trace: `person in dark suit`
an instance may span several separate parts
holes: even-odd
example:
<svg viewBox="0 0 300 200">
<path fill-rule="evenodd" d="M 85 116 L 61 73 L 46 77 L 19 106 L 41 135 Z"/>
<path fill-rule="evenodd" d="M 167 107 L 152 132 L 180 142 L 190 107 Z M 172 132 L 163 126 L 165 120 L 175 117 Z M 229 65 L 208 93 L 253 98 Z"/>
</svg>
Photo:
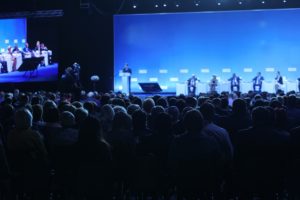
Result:
<svg viewBox="0 0 300 200">
<path fill-rule="evenodd" d="M 300 93 L 300 78 L 298 78 L 298 89 Z"/>
<path fill-rule="evenodd" d="M 26 41 L 25 46 L 23 49 L 23 53 L 31 53 L 32 51 L 29 46 L 29 43 L 27 42 Z"/>
<path fill-rule="evenodd" d="M 198 79 L 195 75 L 196 74 L 192 74 L 192 78 L 191 76 L 187 81 L 188 91 L 188 95 L 191 96 L 195 96 L 196 88 Z"/>
<path fill-rule="evenodd" d="M 279 71 L 278 71 L 275 79 L 276 83 L 275 84 L 275 91 L 277 94 L 283 84 L 283 79 Z"/>
<path fill-rule="evenodd" d="M 195 199 L 200 192 L 204 192 L 217 191 L 220 185 L 219 180 L 224 163 L 222 159 L 222 151 L 219 146 L 215 137 L 207 135 L 203 132 L 204 124 L 204 120 L 202 114 L 196 110 L 189 110 L 184 116 L 183 122 L 186 129 L 186 133 L 174 139 L 170 147 L 169 160 L 169 164 L 171 171 L 171 173 L 178 188 L 178 199 L 183 199 L 183 195 L 188 199 Z"/>
<path fill-rule="evenodd" d="M 281 192 L 284 187 L 284 178 L 286 166 L 289 156 L 289 139 L 290 137 L 288 132 L 275 129 L 272 123 L 273 121 L 273 117 L 267 107 L 259 106 L 253 109 L 252 114 L 253 126 L 247 129 L 242 130 L 238 132 L 235 142 L 235 165 L 237 173 L 236 176 L 237 185 L 242 194 L 248 196 L 254 193 L 266 199 L 274 199 L 273 195 L 277 192 Z"/>
<path fill-rule="evenodd" d="M 237 90 L 238 93 L 240 90 L 240 82 L 241 78 L 234 73 L 233 72 L 233 76 L 229 79 L 227 80 L 230 81 L 231 91 L 232 92 L 234 92 L 234 88 L 238 89 Z"/>
<path fill-rule="evenodd" d="M 128 73 L 131 75 L 129 76 L 128 77 L 128 89 L 130 95 L 131 92 L 131 77 L 132 71 L 130 67 L 129 69 L 129 65 L 126 63 L 123 68 L 122 71 L 124 73 Z"/>
<path fill-rule="evenodd" d="M 252 79 L 253 83 L 253 91 L 258 92 L 261 92 L 262 84 L 262 83 L 264 79 L 264 78 L 261 74 L 261 72 L 258 72 L 257 76 Z M 259 88 L 258 91 L 256 89 L 257 86 Z"/>
</svg>

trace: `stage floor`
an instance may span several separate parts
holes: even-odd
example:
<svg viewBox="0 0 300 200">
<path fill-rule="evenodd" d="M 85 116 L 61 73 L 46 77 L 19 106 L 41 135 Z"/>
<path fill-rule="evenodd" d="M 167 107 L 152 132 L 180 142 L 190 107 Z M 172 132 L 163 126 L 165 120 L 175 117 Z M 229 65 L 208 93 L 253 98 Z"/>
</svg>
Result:
<svg viewBox="0 0 300 200">
<path fill-rule="evenodd" d="M 0 83 L 12 83 L 31 82 L 42 82 L 53 81 L 57 81 L 58 77 L 58 63 L 54 63 L 52 64 L 44 67 L 40 67 L 30 75 L 30 72 L 21 72 L 17 71 L 6 73 L 4 73 L 0 74 Z"/>
</svg>

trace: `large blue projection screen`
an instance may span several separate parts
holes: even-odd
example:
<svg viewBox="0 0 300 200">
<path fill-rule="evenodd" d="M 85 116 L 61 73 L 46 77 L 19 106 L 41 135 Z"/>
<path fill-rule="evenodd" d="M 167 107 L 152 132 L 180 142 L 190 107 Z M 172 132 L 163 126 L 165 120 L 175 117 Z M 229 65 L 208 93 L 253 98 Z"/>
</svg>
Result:
<svg viewBox="0 0 300 200">
<path fill-rule="evenodd" d="M 25 41 L 26 43 L 27 34 L 27 30 L 26 19 L 21 18 L 23 19 L 1 19 L 0 22 L 0 48 L 2 53 L 7 50 L 7 47 L 10 46 L 14 47 L 16 43 L 17 44 L 19 45 L 17 46 L 23 48 Z"/>
<path fill-rule="evenodd" d="M 202 82 L 210 81 L 212 75 L 215 74 L 224 82 L 235 72 L 246 82 L 250 82 L 259 70 L 268 82 L 274 80 L 276 71 L 279 70 L 288 81 L 295 81 L 299 75 L 298 71 L 300 66 L 300 9 L 290 9 L 288 10 L 270 10 L 190 13 L 162 14 L 124 15 L 116 15 L 114 19 L 115 77 L 115 91 L 120 90 L 122 83 L 118 73 L 127 62 L 133 72 L 131 80 L 133 92 L 141 92 L 138 82 L 158 82 L 165 92 L 175 92 L 177 83 L 183 83 L 194 73 Z"/>
</svg>

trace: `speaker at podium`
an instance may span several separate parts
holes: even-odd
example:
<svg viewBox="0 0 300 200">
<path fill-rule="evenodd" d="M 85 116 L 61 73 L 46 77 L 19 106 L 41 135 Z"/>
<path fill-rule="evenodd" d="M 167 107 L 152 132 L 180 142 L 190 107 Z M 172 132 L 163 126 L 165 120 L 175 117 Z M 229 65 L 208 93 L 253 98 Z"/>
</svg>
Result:
<svg viewBox="0 0 300 200">
<path fill-rule="evenodd" d="M 143 92 L 148 93 L 157 93 L 162 92 L 162 90 L 159 84 L 157 83 L 139 83 L 140 87 L 142 88 Z"/>
<path fill-rule="evenodd" d="M 130 92 L 130 81 L 131 73 L 125 72 L 122 71 L 122 69 L 119 73 L 120 78 L 121 76 L 122 82 L 122 93 L 129 94 Z"/>
</svg>

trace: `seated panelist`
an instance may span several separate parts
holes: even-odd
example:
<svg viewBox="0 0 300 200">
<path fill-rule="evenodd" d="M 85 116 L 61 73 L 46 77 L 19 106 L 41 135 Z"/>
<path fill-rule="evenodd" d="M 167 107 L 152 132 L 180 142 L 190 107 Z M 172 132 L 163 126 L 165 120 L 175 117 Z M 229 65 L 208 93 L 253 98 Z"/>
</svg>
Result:
<svg viewBox="0 0 300 200">
<path fill-rule="evenodd" d="M 216 92 L 217 90 L 218 83 L 217 76 L 215 75 L 213 75 L 211 80 L 209 84 L 210 90 L 210 92 Z"/>
<path fill-rule="evenodd" d="M 236 89 L 237 90 L 235 91 L 240 92 L 240 82 L 241 78 L 234 73 L 233 73 L 232 77 L 227 80 L 231 82 L 230 83 L 231 92 L 234 92 L 235 87 Z"/>
<path fill-rule="evenodd" d="M 192 78 L 191 76 L 187 81 L 188 91 L 188 95 L 193 96 L 195 96 L 197 84 L 198 80 L 199 81 L 197 77 L 196 78 L 195 74 L 192 74 Z"/>
<path fill-rule="evenodd" d="M 281 88 L 283 84 L 283 79 L 279 71 L 278 71 L 276 76 L 275 79 L 275 92 L 278 93 L 278 92 Z"/>
<path fill-rule="evenodd" d="M 256 76 L 252 79 L 253 85 L 253 91 L 257 92 L 261 92 L 262 85 L 264 78 L 261 74 L 261 72 L 258 72 L 257 75 L 258 76 Z M 258 91 L 257 89 L 258 87 Z"/>
</svg>

